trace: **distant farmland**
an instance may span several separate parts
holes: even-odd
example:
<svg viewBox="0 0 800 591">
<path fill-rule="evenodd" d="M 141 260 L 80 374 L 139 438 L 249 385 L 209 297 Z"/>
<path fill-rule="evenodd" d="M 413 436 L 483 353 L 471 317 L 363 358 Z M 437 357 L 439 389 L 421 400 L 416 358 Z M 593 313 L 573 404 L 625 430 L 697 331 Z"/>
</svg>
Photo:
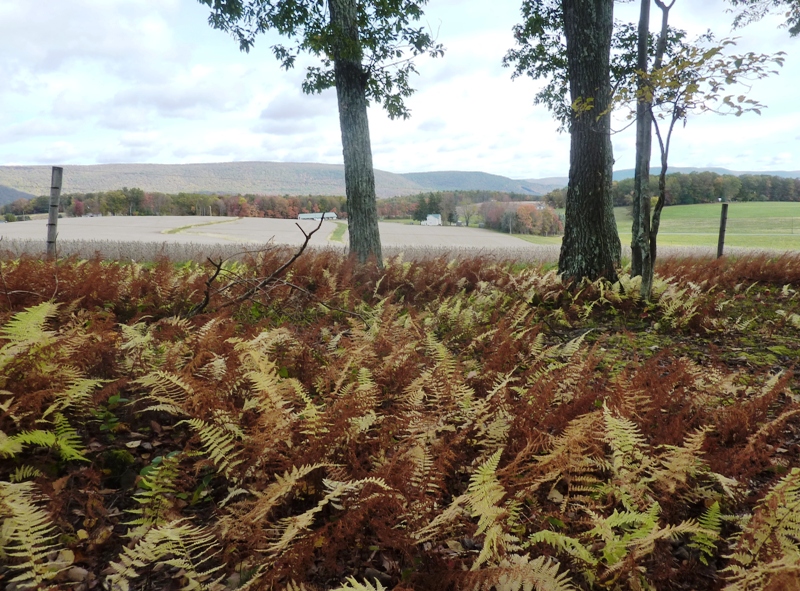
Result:
<svg viewBox="0 0 800 591">
<path fill-rule="evenodd" d="M 302 243 L 303 237 L 294 220 L 189 216 L 142 216 L 138 217 L 66 218 L 59 220 L 59 243 L 62 254 L 90 256 L 97 251 L 110 258 L 148 259 L 160 253 L 178 258 L 202 260 L 210 253 L 222 254 L 263 247 L 267 243 L 296 246 Z M 389 256 L 403 252 L 406 256 L 465 255 L 487 255 L 524 260 L 557 261 L 561 237 L 513 236 L 482 229 L 450 226 L 434 227 L 396 223 L 380 223 L 380 230 L 385 255 Z M 732 254 L 749 250 L 800 251 L 800 203 L 730 203 L 725 253 Z M 659 236 L 660 256 L 683 255 L 713 256 L 716 252 L 720 210 L 719 204 L 665 207 Z M 0 248 L 12 253 L 28 252 L 34 254 L 43 252 L 47 221 L 41 220 L 0 224 Z M 326 221 L 311 242 L 312 247 L 345 248 L 348 239 L 345 231 L 340 241 L 332 239 L 343 223 Z M 629 252 L 631 219 L 627 208 L 616 208 L 615 212 L 625 257 Z M 315 227 L 315 222 L 302 222 L 307 232 Z"/>
</svg>

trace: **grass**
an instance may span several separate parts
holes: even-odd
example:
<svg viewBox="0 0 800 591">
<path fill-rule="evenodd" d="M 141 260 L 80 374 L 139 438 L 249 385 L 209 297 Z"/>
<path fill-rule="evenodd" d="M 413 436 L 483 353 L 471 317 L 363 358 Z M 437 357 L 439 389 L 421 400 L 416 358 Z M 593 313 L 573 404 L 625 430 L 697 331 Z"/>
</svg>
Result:
<svg viewBox="0 0 800 591">
<path fill-rule="evenodd" d="M 800 203 L 749 202 L 749 203 L 729 203 L 725 242 L 726 247 L 784 250 L 800 250 Z M 717 248 L 721 211 L 720 203 L 664 207 L 657 241 L 660 246 Z M 629 245 L 631 241 L 631 228 L 632 220 L 629 207 L 615 207 L 614 211 L 622 245 Z M 539 242 L 548 238 L 518 235 L 522 239 L 538 244 L 560 244 L 560 237 L 551 242 Z M 562 208 L 559 213 L 565 213 Z"/>
<path fill-rule="evenodd" d="M 342 222 L 336 222 L 336 227 L 329 237 L 329 241 L 343 243 L 344 234 L 347 230 L 347 224 Z"/>
<path fill-rule="evenodd" d="M 206 226 L 233 222 L 238 220 L 240 218 L 228 218 L 219 221 L 215 221 L 192 224 L 187 225 L 169 229 L 162 232 L 164 234 L 177 234 L 189 229 Z"/>
<path fill-rule="evenodd" d="M 800 250 L 800 203 L 751 202 L 751 203 L 729 203 L 725 242 L 726 246 L 786 250 Z M 721 206 L 717 203 L 666 207 L 663 211 L 658 243 L 664 245 L 716 246 L 719 234 Z M 631 219 L 628 208 L 614 208 L 622 240 L 630 243 L 630 229 Z"/>
</svg>

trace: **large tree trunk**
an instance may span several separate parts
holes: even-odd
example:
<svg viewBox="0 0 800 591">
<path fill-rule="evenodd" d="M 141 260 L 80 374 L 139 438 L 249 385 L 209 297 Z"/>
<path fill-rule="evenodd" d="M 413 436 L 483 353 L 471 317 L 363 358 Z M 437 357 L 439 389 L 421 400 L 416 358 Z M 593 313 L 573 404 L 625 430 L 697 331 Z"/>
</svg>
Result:
<svg viewBox="0 0 800 591">
<path fill-rule="evenodd" d="M 636 125 L 636 152 L 633 200 L 632 249 L 632 262 L 631 276 L 642 276 L 643 267 L 650 266 L 650 250 L 649 246 L 650 226 L 650 197 L 649 174 L 652 140 L 651 104 L 640 96 L 637 102 Z M 643 74 L 638 77 L 638 90 L 642 91 L 647 83 L 645 75 L 648 70 L 648 46 L 650 11 L 651 0 L 641 0 L 640 17 L 638 27 L 638 40 L 637 69 Z"/>
<path fill-rule="evenodd" d="M 337 94 L 344 163 L 350 251 L 362 263 L 374 256 L 378 265 L 382 265 L 382 257 L 376 203 L 375 184 L 367 110 L 366 87 L 368 75 L 363 69 L 359 41 L 356 0 L 328 0 L 331 22 L 340 37 L 334 57 L 334 71 Z"/>
<path fill-rule="evenodd" d="M 567 191 L 565 232 L 559 259 L 559 271 L 565 279 L 597 278 L 604 277 L 615 282 L 617 278 L 616 269 L 619 265 L 621 247 L 614 216 L 611 194 L 613 155 L 610 134 L 610 84 L 609 61 L 611 38 L 613 26 L 613 0 L 562 0 L 571 98 L 574 105 L 591 103 L 592 108 L 586 111 L 576 110 L 571 121 L 571 144 L 569 182 Z"/>
</svg>

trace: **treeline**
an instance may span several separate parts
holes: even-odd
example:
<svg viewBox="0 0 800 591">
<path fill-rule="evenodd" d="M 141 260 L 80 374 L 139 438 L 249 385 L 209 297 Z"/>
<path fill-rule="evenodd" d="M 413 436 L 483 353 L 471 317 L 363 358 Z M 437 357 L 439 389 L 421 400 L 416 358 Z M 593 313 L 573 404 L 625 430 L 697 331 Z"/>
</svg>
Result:
<svg viewBox="0 0 800 591">
<path fill-rule="evenodd" d="M 531 201 L 530 195 L 488 191 L 444 191 L 446 192 L 426 193 L 383 200 L 378 202 L 378 211 L 379 217 L 391 219 L 412 219 L 423 222 L 429 214 L 440 214 L 444 225 L 462 223 L 468 225 L 475 220 L 482 223 L 484 227 L 503 232 L 518 234 L 553 235 L 560 234 L 563 230 L 562 220 L 554 209 L 541 201 Z"/>
<path fill-rule="evenodd" d="M 377 201 L 378 217 L 386 219 L 407 219 L 424 220 L 428 214 L 440 213 L 445 224 L 457 218 L 469 224 L 469 219 L 475 215 L 479 204 L 492 201 L 509 202 L 531 200 L 530 195 L 492 191 L 472 190 L 474 191 L 446 191 L 422 193 L 408 196 L 401 196 Z"/>
<path fill-rule="evenodd" d="M 800 179 L 766 175 L 722 175 L 713 172 L 669 173 L 666 178 L 666 205 L 686 205 L 716 202 L 721 199 L 727 201 L 776 201 L 783 202 L 800 201 Z M 634 178 L 613 182 L 612 195 L 615 206 L 628 206 L 632 205 Z M 559 189 L 549 193 L 542 198 L 550 205 L 557 208 L 564 208 L 566 196 L 566 189 Z M 651 195 L 658 195 L 658 176 L 650 175 Z"/>
<path fill-rule="evenodd" d="M 170 194 L 145 192 L 137 188 L 125 188 L 107 192 L 62 194 L 60 212 L 68 216 L 101 215 L 209 215 L 244 217 L 296 218 L 299 213 L 334 212 L 340 217 L 346 217 L 345 197 L 327 196 L 311 196 L 222 195 L 199 193 L 186 193 Z M 19 199 L 0 208 L 0 212 L 8 219 L 31 214 L 48 212 L 49 196 L 41 196 L 31 199 Z"/>
<path fill-rule="evenodd" d="M 563 224 L 561 218 L 552 207 L 542 202 L 532 202 L 520 203 L 491 201 L 480 205 L 479 211 L 484 220 L 484 227 L 512 234 L 528 234 L 545 236 L 558 235 L 563 232 Z"/>
</svg>

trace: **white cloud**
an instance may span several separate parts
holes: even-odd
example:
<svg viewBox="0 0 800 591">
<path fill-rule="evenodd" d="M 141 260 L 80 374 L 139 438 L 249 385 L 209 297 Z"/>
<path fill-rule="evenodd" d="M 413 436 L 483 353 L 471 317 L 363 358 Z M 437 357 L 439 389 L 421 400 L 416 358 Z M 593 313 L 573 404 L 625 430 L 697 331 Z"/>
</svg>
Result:
<svg viewBox="0 0 800 591">
<path fill-rule="evenodd" d="M 250 54 L 242 54 L 232 37 L 207 26 L 208 8 L 190 0 L 2 0 L 0 12 L 0 163 L 199 162 L 226 160 L 259 160 L 341 162 L 342 156 L 335 92 L 306 96 L 299 90 L 310 58 L 301 58 L 293 71 L 282 71 L 269 50 L 277 37 L 260 37 Z M 369 112 L 375 166 L 397 172 L 440 170 L 478 170 L 520 178 L 564 176 L 568 171 L 569 136 L 558 133 L 548 111 L 531 103 L 539 83 L 523 78 L 513 82 L 500 61 L 513 43 L 511 28 L 520 18 L 519 0 L 497 0 L 488 6 L 485 0 L 435 0 L 426 6 L 426 22 L 448 50 L 442 59 L 419 58 L 417 75 L 411 81 L 417 92 L 408 99 L 412 119 L 391 122 L 375 104 Z M 800 41 L 777 29 L 781 16 L 738 32 L 740 51 L 788 51 L 787 62 L 780 77 L 755 82 L 751 96 L 769 105 L 762 117 L 725 118 L 708 116 L 690 118 L 687 127 L 676 130 L 671 159 L 673 166 L 723 164 L 734 169 L 800 169 L 800 116 L 790 85 L 800 77 Z M 712 23 L 721 38 L 730 34 L 724 0 L 677 4 L 672 12 L 673 23 L 699 33 Z M 633 137 L 631 130 L 614 137 L 618 168 L 632 167 Z M 616 5 L 617 18 L 637 18 L 635 2 Z M 651 24 L 657 26 L 656 9 Z"/>
</svg>

